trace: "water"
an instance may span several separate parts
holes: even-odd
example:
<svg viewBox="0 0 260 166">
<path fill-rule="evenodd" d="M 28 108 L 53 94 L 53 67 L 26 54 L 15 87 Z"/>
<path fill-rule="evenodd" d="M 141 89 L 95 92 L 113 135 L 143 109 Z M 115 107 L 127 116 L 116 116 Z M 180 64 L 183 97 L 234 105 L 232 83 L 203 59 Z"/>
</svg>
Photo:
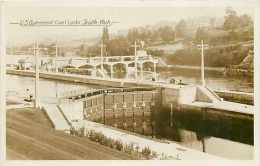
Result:
<svg viewBox="0 0 260 166">
<path fill-rule="evenodd" d="M 235 159 L 244 160 L 253 159 L 254 149 L 252 145 L 247 144 L 229 140 L 227 139 L 210 136 L 204 136 L 202 137 L 200 132 L 195 132 L 184 128 L 180 128 L 175 123 L 172 127 L 168 123 L 160 124 L 156 123 L 156 120 L 151 123 L 151 117 L 147 116 L 144 117 L 139 115 L 135 115 L 134 121 L 132 117 L 125 117 L 123 118 L 119 116 L 115 117 L 106 118 L 105 124 L 111 126 L 126 130 L 150 137 L 171 141 L 192 149 L 194 149 L 203 152 L 203 151 L 210 154 L 229 159 Z M 102 117 L 101 119 L 94 120 L 99 123 L 103 123 Z M 134 125 L 133 121 L 135 122 L 135 127 Z M 242 130 L 238 132 L 243 132 Z"/>
<path fill-rule="evenodd" d="M 254 150 L 253 146 L 220 138 L 210 136 L 204 137 L 204 147 L 206 152 L 215 155 L 223 157 L 230 159 L 253 159 Z M 98 88 L 98 86 L 71 83 L 65 82 L 55 81 L 44 79 L 40 79 L 40 101 L 48 103 L 67 90 L 70 90 L 74 88 Z M 241 89 L 249 92 L 253 92 L 253 87 L 250 86 L 249 81 L 241 79 L 229 78 L 225 78 L 221 76 L 217 77 L 209 76 L 211 77 L 207 77 L 207 82 L 208 86 L 215 89 L 228 90 L 232 90 L 235 88 Z M 26 89 L 30 89 L 33 94 L 34 88 L 34 78 L 28 77 L 23 77 L 12 75 L 7 75 L 6 80 L 7 80 L 6 87 L 8 94 L 16 94 L 20 96 L 26 96 Z M 203 150 L 202 141 L 198 139 L 197 134 L 191 131 L 182 129 L 181 134 L 184 141 L 177 142 L 187 147 L 201 151 Z M 194 77 L 187 77 L 179 75 L 175 76 L 175 78 L 181 79 L 185 82 L 194 83 L 199 83 L 200 79 L 198 76 Z M 166 72 L 165 77 L 171 75 Z M 128 124 L 129 127 L 132 124 Z"/>
<path fill-rule="evenodd" d="M 98 86 L 75 83 L 72 84 L 67 82 L 55 81 L 44 79 L 40 79 L 39 87 L 40 85 L 39 92 L 40 102 L 47 103 L 51 102 L 61 95 L 65 92 L 69 90 L 71 90 L 79 88 L 87 88 L 85 89 L 99 88 L 97 87 Z M 29 89 L 29 93 L 33 94 L 34 97 L 34 78 L 30 77 L 22 77 L 14 75 L 7 75 L 6 80 L 7 81 L 6 85 L 7 93 L 7 97 L 16 93 L 17 97 L 24 98 L 28 96 L 28 94 L 25 89 Z"/>
<path fill-rule="evenodd" d="M 205 80 L 206 84 L 210 89 L 215 90 L 222 90 L 239 91 L 253 93 L 254 89 L 253 85 L 253 81 L 254 80 L 243 77 L 227 77 L 222 74 L 214 72 L 205 72 Z M 188 70 L 177 69 L 167 72 L 162 72 L 160 75 L 161 78 L 164 79 L 171 77 L 173 77 L 178 80 L 182 80 L 182 82 L 192 84 L 201 84 L 201 80 L 200 71 L 198 70 Z"/>
</svg>

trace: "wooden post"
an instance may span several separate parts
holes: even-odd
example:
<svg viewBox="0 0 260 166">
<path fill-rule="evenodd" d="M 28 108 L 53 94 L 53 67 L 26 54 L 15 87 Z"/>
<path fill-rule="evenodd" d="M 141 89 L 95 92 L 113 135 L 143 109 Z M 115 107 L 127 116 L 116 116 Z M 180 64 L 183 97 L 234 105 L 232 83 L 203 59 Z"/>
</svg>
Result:
<svg viewBox="0 0 260 166">
<path fill-rule="evenodd" d="M 170 127 L 173 127 L 173 104 L 171 102 L 170 106 L 171 108 L 170 115 Z"/>
<path fill-rule="evenodd" d="M 112 95 L 112 100 L 113 98 L 112 102 L 113 116 L 113 120 L 115 124 L 115 118 L 116 120 L 115 113 L 114 103 L 115 105 L 114 100 L 114 95 Z"/>
<path fill-rule="evenodd" d="M 103 94 L 103 107 L 102 105 L 103 111 L 103 121 L 105 125 L 106 123 L 106 118 L 105 105 L 105 94 Z"/>
<path fill-rule="evenodd" d="M 126 125 L 125 122 L 126 124 L 125 113 L 126 109 L 125 104 L 125 94 L 123 92 L 123 120 L 124 130 L 126 126 Z"/>
<path fill-rule="evenodd" d="M 143 120 L 144 122 L 145 113 L 144 112 L 145 108 L 144 103 L 144 92 L 142 92 L 142 107 L 141 105 L 143 116 Z"/>
<path fill-rule="evenodd" d="M 111 63 L 110 68 L 110 76 L 111 80 L 113 77 L 112 73 L 113 75 L 113 65 Z"/>
<path fill-rule="evenodd" d="M 202 144 L 202 148 L 203 152 L 207 152 L 206 151 L 205 147 L 206 149 L 205 144 L 205 138 L 204 133 L 205 131 L 204 126 L 206 123 L 206 118 L 207 108 L 204 108 L 202 109 L 203 113 L 202 111 L 203 115 L 203 121 L 202 119 L 203 123 L 202 125 L 203 127 L 201 137 Z"/>
<path fill-rule="evenodd" d="M 144 113 L 145 108 L 143 104 L 144 102 L 144 92 L 142 92 L 142 106 L 141 104 L 142 112 L 143 126 L 143 134 L 145 134 L 145 111 Z"/>
<path fill-rule="evenodd" d="M 154 80 L 157 81 L 156 66 L 156 63 L 155 62 L 153 63 L 154 67 Z"/>
<path fill-rule="evenodd" d="M 145 79 L 142 77 L 144 77 L 143 70 L 143 63 L 140 64 L 141 74 L 141 80 Z"/>
<path fill-rule="evenodd" d="M 133 111 L 132 115 L 133 113 L 132 117 L 133 129 L 133 133 L 135 130 L 135 124 L 136 126 L 135 121 L 135 105 L 134 107 L 135 101 L 135 95 L 133 92 L 133 104 L 132 111 Z"/>
</svg>

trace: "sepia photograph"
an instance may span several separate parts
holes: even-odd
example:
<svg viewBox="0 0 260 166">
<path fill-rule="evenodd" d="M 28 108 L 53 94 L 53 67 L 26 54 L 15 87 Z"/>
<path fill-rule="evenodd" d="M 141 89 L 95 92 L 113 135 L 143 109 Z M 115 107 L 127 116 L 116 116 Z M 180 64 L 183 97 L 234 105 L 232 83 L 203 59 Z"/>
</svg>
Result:
<svg viewBox="0 0 260 166">
<path fill-rule="evenodd" d="M 254 146 L 254 60 L 255 10 L 251 4 L 240 6 L 235 5 L 209 6 L 135 6 L 81 6 L 6 6 L 4 15 L 5 37 L 5 59 L 6 147 L 6 160 L 254 160 L 255 151 Z"/>
</svg>

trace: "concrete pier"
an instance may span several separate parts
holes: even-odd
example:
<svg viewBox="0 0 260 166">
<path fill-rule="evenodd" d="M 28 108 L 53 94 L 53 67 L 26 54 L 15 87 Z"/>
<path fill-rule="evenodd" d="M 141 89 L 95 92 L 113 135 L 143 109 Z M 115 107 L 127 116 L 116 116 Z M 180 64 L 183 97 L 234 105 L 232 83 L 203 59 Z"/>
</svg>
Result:
<svg viewBox="0 0 260 166">
<path fill-rule="evenodd" d="M 252 93 L 241 92 L 231 91 L 222 91 L 218 90 L 214 92 L 216 93 L 216 94 L 222 98 L 224 98 L 226 100 L 230 101 L 237 102 L 245 104 L 254 105 L 254 94 Z"/>
</svg>

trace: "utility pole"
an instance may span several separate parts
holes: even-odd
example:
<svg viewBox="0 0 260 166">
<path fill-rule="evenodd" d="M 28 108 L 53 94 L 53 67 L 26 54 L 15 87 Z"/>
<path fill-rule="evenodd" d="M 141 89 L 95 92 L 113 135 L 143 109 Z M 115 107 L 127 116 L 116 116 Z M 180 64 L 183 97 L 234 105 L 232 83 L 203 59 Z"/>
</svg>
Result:
<svg viewBox="0 0 260 166">
<path fill-rule="evenodd" d="M 58 62 L 58 43 L 56 40 L 55 51 L 55 57 L 54 61 L 56 62 L 54 62 L 55 68 L 55 73 L 58 73 L 57 60 Z M 56 80 L 55 82 L 55 95 L 57 99 L 58 97 L 58 84 Z"/>
<path fill-rule="evenodd" d="M 208 44 L 204 44 L 204 42 L 205 41 L 201 40 L 201 44 L 197 45 L 200 49 L 201 47 L 201 80 L 202 86 L 205 86 L 206 85 L 205 80 L 205 76 L 204 71 L 205 73 L 204 60 L 204 48 L 207 49 L 208 48 Z"/>
<path fill-rule="evenodd" d="M 34 51 L 35 65 L 35 97 L 34 106 L 35 108 L 39 108 L 40 106 L 39 91 L 39 77 L 40 73 L 39 68 L 39 50 L 42 49 L 46 50 L 46 48 L 39 48 L 38 43 L 38 41 L 36 41 L 35 43 L 34 41 L 33 53 Z"/>
</svg>

